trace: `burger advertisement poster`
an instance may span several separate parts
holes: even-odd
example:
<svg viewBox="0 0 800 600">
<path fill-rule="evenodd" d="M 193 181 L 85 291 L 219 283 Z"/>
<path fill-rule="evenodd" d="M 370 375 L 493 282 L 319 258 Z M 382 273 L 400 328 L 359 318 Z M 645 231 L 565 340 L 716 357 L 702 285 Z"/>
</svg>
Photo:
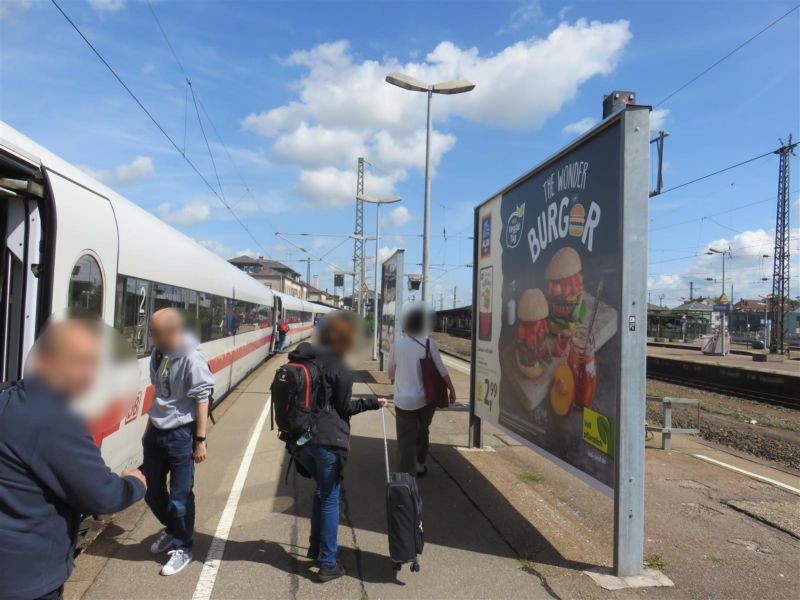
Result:
<svg viewBox="0 0 800 600">
<path fill-rule="evenodd" d="M 615 431 L 620 390 L 621 214 L 620 126 L 606 129 L 524 177 L 477 209 L 476 269 L 478 330 L 475 339 L 474 411 L 478 416 L 497 424 L 607 489 L 613 488 L 615 473 Z"/>
</svg>

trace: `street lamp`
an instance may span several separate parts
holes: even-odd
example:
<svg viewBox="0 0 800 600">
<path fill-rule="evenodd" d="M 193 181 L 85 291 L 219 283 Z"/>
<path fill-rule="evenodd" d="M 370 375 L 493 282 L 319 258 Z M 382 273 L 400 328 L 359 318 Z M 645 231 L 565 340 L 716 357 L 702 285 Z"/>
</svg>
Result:
<svg viewBox="0 0 800 600">
<path fill-rule="evenodd" d="M 377 307 L 378 295 L 378 279 L 380 228 L 380 209 L 382 204 L 389 204 L 398 202 L 402 199 L 398 196 L 394 196 L 378 199 L 363 195 L 358 195 L 357 200 L 376 205 L 376 228 L 375 241 L 376 247 L 374 271 L 374 288 L 373 311 L 373 360 L 378 360 L 378 339 L 377 335 L 378 327 L 378 321 L 377 317 L 378 313 Z"/>
<path fill-rule="evenodd" d="M 725 293 L 725 259 L 726 253 L 729 257 L 733 257 L 731 253 L 730 248 L 726 250 L 719 250 L 715 248 L 709 248 L 706 253 L 707 255 L 722 254 L 722 295 L 726 294 Z"/>
<path fill-rule="evenodd" d="M 391 72 L 386 77 L 386 82 L 406 90 L 418 92 L 425 92 L 427 96 L 426 152 L 425 167 L 424 216 L 423 243 L 423 255 L 421 297 L 424 302 L 427 298 L 428 265 L 429 259 L 430 202 L 430 148 L 431 126 L 431 98 L 434 93 L 450 95 L 470 92 L 476 85 L 467 80 L 456 80 L 441 82 L 433 84 L 428 84 L 408 75 L 398 72 Z"/>
</svg>

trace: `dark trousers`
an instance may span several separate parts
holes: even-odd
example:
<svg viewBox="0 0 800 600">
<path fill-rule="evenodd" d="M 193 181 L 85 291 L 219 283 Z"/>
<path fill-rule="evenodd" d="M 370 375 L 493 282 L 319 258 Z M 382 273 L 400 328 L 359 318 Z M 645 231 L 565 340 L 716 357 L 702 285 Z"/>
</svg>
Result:
<svg viewBox="0 0 800 600">
<path fill-rule="evenodd" d="M 425 463 L 427 458 L 429 443 L 429 428 L 435 412 L 435 405 L 426 405 L 425 407 L 415 410 L 405 410 L 395 407 L 396 417 L 396 430 L 398 447 L 396 464 L 398 471 L 416 475 L 416 465 Z"/>
<path fill-rule="evenodd" d="M 168 534 L 174 536 L 174 548 L 179 549 L 191 550 L 193 538 L 195 515 L 195 501 L 193 489 L 195 466 L 193 458 L 193 439 L 195 427 L 194 422 L 168 430 L 160 430 L 150 423 L 143 441 L 144 459 L 142 470 L 148 483 L 145 501 L 156 517 L 165 527 Z"/>
</svg>

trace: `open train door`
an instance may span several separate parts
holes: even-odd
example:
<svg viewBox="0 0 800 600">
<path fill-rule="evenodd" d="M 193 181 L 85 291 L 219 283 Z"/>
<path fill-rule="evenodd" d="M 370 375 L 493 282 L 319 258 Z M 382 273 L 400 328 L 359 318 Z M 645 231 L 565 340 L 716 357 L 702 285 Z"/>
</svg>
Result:
<svg viewBox="0 0 800 600">
<path fill-rule="evenodd" d="M 270 355 L 276 352 L 278 348 L 278 339 L 279 335 L 278 330 L 278 324 L 283 318 L 283 307 L 281 298 L 276 293 L 274 296 L 273 319 L 273 331 L 270 343 L 269 355 Z"/>
<path fill-rule="evenodd" d="M 40 283 L 40 276 L 44 270 L 43 259 L 47 245 L 43 243 L 43 230 L 42 221 L 45 191 L 42 174 L 38 165 L 4 148 L 0 148 L 0 229 L 4 234 L 4 242 L 0 251 L 0 327 L 2 334 L 0 365 L 3 387 L 21 377 L 28 351 L 32 347 L 41 319 L 41 307 L 46 315 L 49 310 L 49 304 L 46 300 L 40 303 L 40 291 L 48 286 Z"/>
</svg>

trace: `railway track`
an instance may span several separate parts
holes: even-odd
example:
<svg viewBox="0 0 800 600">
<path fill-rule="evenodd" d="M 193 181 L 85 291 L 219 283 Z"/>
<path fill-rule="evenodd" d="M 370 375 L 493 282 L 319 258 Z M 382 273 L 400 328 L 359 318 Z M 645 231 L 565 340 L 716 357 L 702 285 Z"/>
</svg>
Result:
<svg viewBox="0 0 800 600">
<path fill-rule="evenodd" d="M 729 386 L 712 384 L 710 383 L 689 378 L 665 375 L 648 372 L 647 377 L 651 379 L 720 394 L 734 396 L 741 398 L 772 404 L 789 408 L 800 409 L 800 400 L 791 396 L 769 393 L 763 393 L 752 390 L 744 390 Z"/>
<path fill-rule="evenodd" d="M 647 378 L 715 393 L 732 396 L 794 409 L 800 409 L 800 377 L 789 374 L 781 375 L 738 368 L 721 368 L 696 362 L 649 356 L 648 361 Z M 446 355 L 445 362 L 447 366 L 468 374 L 470 370 L 470 364 L 461 356 L 442 348 L 442 353 Z"/>
<path fill-rule="evenodd" d="M 721 394 L 728 395 L 800 410 L 800 377 L 788 373 L 782 374 L 730 367 L 722 367 L 715 365 L 658 357 L 648 356 L 647 365 L 647 378 Z"/>
</svg>

